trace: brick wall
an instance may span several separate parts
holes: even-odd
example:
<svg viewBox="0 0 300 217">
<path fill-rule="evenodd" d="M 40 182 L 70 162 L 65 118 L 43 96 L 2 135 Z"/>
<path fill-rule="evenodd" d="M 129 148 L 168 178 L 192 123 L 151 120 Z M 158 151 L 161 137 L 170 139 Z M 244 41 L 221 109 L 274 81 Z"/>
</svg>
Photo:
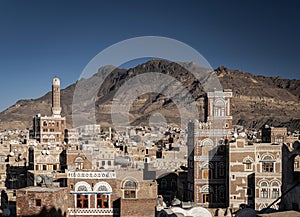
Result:
<svg viewBox="0 0 300 217">
<path fill-rule="evenodd" d="M 56 210 L 57 212 L 61 212 L 62 215 L 67 212 L 67 190 L 64 188 L 49 189 L 45 188 L 36 187 L 30 187 L 18 190 L 17 191 L 16 199 L 17 215 L 18 217 L 35 215 L 39 214 L 43 211 L 47 211 Z"/>
</svg>

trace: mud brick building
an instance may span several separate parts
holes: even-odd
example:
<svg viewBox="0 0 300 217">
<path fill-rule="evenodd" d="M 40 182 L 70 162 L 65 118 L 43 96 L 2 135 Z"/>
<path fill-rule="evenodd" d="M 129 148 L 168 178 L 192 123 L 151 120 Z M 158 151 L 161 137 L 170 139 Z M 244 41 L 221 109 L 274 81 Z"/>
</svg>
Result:
<svg viewBox="0 0 300 217">
<path fill-rule="evenodd" d="M 16 206 L 17 208 L 16 213 L 18 217 L 28 216 L 41 215 L 45 211 L 49 213 L 51 212 L 54 213 L 59 214 L 62 216 L 66 215 L 67 211 L 67 204 L 68 196 L 66 188 L 59 188 L 37 187 L 27 187 L 17 191 L 16 200 Z M 59 215 L 54 215 L 57 216 Z"/>
<path fill-rule="evenodd" d="M 188 196 L 189 200 L 194 202 L 198 205 L 205 207 L 228 207 L 228 138 L 231 134 L 232 128 L 232 94 L 231 90 L 225 90 L 223 91 L 218 91 L 208 92 L 205 101 L 205 122 L 194 121 L 189 124 L 188 131 L 188 145 L 189 153 L 188 166 L 189 170 L 187 179 L 188 183 Z"/>
<path fill-rule="evenodd" d="M 65 135 L 66 123 L 66 118 L 61 116 L 60 93 L 60 80 L 57 78 L 53 78 L 52 85 L 52 109 L 51 107 L 52 114 L 50 117 L 42 116 L 39 114 L 33 117 L 33 127 L 30 133 L 30 137 L 35 139 L 42 145 L 59 145 L 64 143 L 65 138 L 64 133 Z"/>
<path fill-rule="evenodd" d="M 230 183 L 229 187 L 230 195 L 229 193 L 230 206 L 234 209 L 239 209 L 240 204 L 244 204 L 258 210 L 265 208 L 278 198 L 281 194 L 281 186 L 282 182 L 281 178 L 282 170 L 282 161 L 281 163 L 282 152 L 281 154 L 282 144 L 268 143 L 248 143 L 247 139 L 242 138 L 238 138 L 236 142 L 230 143 L 229 171 Z M 274 204 L 271 208 L 278 209 L 278 205 Z"/>
<path fill-rule="evenodd" d="M 157 195 L 157 184 L 155 180 L 143 180 L 141 171 L 131 171 L 70 171 L 68 174 L 68 188 L 69 192 L 68 209 L 68 216 L 117 216 L 133 217 L 148 216 L 155 216 L 155 210 Z"/>
</svg>

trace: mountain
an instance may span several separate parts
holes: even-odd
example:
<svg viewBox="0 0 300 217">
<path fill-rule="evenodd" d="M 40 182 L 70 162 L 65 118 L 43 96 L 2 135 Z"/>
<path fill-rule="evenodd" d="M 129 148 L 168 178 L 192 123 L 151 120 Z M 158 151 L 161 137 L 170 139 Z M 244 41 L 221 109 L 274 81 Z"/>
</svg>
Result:
<svg viewBox="0 0 300 217">
<path fill-rule="evenodd" d="M 61 91 L 62 115 L 67 117 L 68 126 L 71 127 L 72 123 L 72 108 L 75 113 L 81 109 L 81 114 L 86 113 L 88 115 L 90 106 L 95 107 L 96 121 L 103 126 L 110 126 L 112 122 L 111 117 L 111 106 L 115 99 L 124 86 L 133 85 L 130 83 L 134 78 L 137 86 L 132 86 L 132 90 L 137 90 L 136 97 L 130 107 L 130 112 L 129 119 L 132 124 L 147 124 L 152 115 L 159 113 L 163 115 L 168 122 L 180 125 L 180 110 L 172 100 L 163 93 L 172 93 L 178 100 L 183 102 L 188 99 L 188 95 L 191 95 L 199 108 L 202 106 L 205 93 L 205 86 L 201 85 L 202 81 L 209 81 L 217 77 L 220 81 L 224 89 L 232 89 L 233 93 L 233 112 L 234 124 L 245 126 L 247 128 L 260 128 L 266 124 L 273 126 L 286 126 L 291 131 L 300 130 L 300 80 L 290 80 L 277 77 L 268 77 L 259 75 L 255 75 L 237 70 L 231 70 L 221 66 L 217 68 L 214 72 L 209 72 L 205 69 L 195 67 L 195 63 L 183 63 L 179 64 L 170 62 L 163 60 L 152 60 L 127 70 L 116 68 L 112 66 L 101 67 L 96 74 L 89 78 L 80 80 Z M 51 115 L 51 91 L 46 94 L 38 99 L 21 100 L 9 108 L 0 113 L 0 129 L 27 128 L 31 126 L 32 118 L 35 114 Z M 163 83 L 163 92 L 158 94 L 153 92 L 149 92 L 143 93 L 141 87 L 147 87 L 147 81 L 143 80 L 138 81 L 137 78 L 147 72 L 159 72 L 166 76 L 164 77 L 155 78 L 158 83 Z M 84 91 L 77 93 L 79 101 L 72 107 L 74 90 L 78 89 L 75 85 L 81 86 Z M 203 72 L 198 80 L 187 68 Z M 104 81 L 98 91 L 99 81 Z M 204 117 L 202 112 L 199 117 Z M 98 90 L 96 94 L 92 91 Z"/>
</svg>

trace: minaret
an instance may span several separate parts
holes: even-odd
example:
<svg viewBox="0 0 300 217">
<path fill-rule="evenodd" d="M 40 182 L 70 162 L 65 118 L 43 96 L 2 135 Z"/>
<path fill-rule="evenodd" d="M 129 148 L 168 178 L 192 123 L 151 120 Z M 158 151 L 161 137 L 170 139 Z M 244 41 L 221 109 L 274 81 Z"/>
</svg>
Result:
<svg viewBox="0 0 300 217">
<path fill-rule="evenodd" d="M 61 113 L 60 98 L 60 82 L 59 78 L 55 77 L 54 79 L 53 77 L 52 88 L 52 116 L 55 117 L 61 117 Z"/>
</svg>

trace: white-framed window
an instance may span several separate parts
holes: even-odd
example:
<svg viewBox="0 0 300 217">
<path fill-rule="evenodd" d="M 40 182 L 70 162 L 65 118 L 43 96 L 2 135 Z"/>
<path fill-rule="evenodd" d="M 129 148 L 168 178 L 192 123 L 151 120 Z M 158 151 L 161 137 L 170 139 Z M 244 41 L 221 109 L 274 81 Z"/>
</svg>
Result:
<svg viewBox="0 0 300 217">
<path fill-rule="evenodd" d="M 83 158 L 79 157 L 78 156 L 75 160 L 75 164 L 76 168 L 81 169 L 85 168 L 84 167 L 84 162 Z"/>
<path fill-rule="evenodd" d="M 219 117 L 225 116 L 225 102 L 221 99 L 219 99 L 215 101 L 214 108 L 214 116 Z"/>
<path fill-rule="evenodd" d="M 244 167 L 244 171 L 252 171 L 253 167 L 253 160 L 250 158 L 248 157 L 243 160 Z"/>
<path fill-rule="evenodd" d="M 275 143 L 283 143 L 283 136 L 279 135 L 275 137 Z"/>
<path fill-rule="evenodd" d="M 123 186 L 124 198 L 129 199 L 133 198 L 137 198 L 137 183 L 136 181 L 131 179 L 128 179 L 123 182 Z"/>
<path fill-rule="evenodd" d="M 266 155 L 262 157 L 261 164 L 261 170 L 262 172 L 273 173 L 275 172 L 275 162 L 274 158 L 270 155 Z"/>
<path fill-rule="evenodd" d="M 266 181 L 262 181 L 260 184 L 260 198 L 268 198 L 269 196 L 269 186 L 267 182 Z"/>
<path fill-rule="evenodd" d="M 201 146 L 213 146 L 213 141 L 209 138 L 202 140 L 200 143 Z"/>
<path fill-rule="evenodd" d="M 89 208 L 90 206 L 90 195 L 86 193 L 92 190 L 89 184 L 83 181 L 82 181 L 75 184 L 75 192 L 74 196 L 76 207 L 77 208 Z"/>
<path fill-rule="evenodd" d="M 202 179 L 209 179 L 213 178 L 213 172 L 214 166 L 212 162 L 208 162 L 210 163 L 204 163 L 204 165 L 202 167 Z"/>
<path fill-rule="evenodd" d="M 95 207 L 98 208 L 109 208 L 111 207 L 110 202 L 110 197 L 112 192 L 112 188 L 111 187 L 107 182 L 101 181 L 102 182 L 98 182 L 94 187 L 94 192 L 96 192 L 95 199 Z"/>
<path fill-rule="evenodd" d="M 278 181 L 273 181 L 271 184 L 271 198 L 278 198 L 280 195 L 280 185 Z"/>
</svg>

